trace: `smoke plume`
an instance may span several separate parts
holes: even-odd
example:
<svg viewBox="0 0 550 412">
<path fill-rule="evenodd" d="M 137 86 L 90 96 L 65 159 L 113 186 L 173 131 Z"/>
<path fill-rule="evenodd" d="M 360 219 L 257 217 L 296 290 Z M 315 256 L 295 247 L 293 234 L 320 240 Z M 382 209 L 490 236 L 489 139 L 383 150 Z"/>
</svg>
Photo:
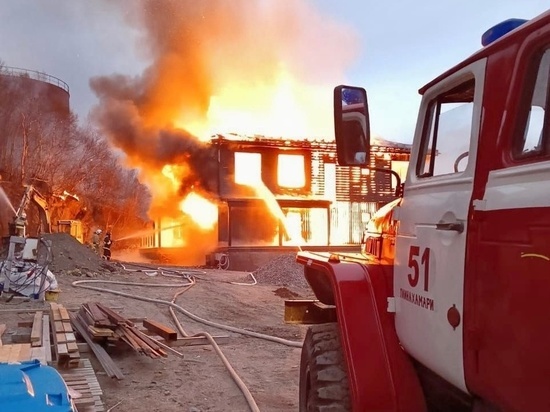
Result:
<svg viewBox="0 0 550 412">
<path fill-rule="evenodd" d="M 284 73 L 292 78 L 295 83 L 323 87 L 325 105 L 330 105 L 331 87 L 342 78 L 343 70 L 354 56 L 356 41 L 355 35 L 314 9 L 312 2 L 304 0 L 285 1 L 273 0 L 143 0 L 123 3 L 127 23 L 140 30 L 139 53 L 151 62 L 147 69 L 137 77 L 114 75 L 91 78 L 90 85 L 100 101 L 93 114 L 95 119 L 114 146 L 125 153 L 128 164 L 141 170 L 143 181 L 152 185 L 151 175 L 159 175 L 165 164 L 183 164 L 188 166 L 178 192 L 181 197 L 191 187 L 209 191 L 217 169 L 216 159 L 201 133 L 208 133 L 209 111 L 213 99 L 231 90 L 236 100 L 243 96 L 250 96 L 250 90 L 271 90 L 265 85 L 275 85 Z M 240 109 L 254 110 L 258 103 L 252 99 L 240 103 Z M 276 119 L 278 123 L 288 123 L 288 119 Z M 296 99 L 303 99 L 306 94 L 302 92 Z M 317 101 L 318 94 L 311 97 Z M 262 96 L 268 99 L 276 96 Z"/>
</svg>

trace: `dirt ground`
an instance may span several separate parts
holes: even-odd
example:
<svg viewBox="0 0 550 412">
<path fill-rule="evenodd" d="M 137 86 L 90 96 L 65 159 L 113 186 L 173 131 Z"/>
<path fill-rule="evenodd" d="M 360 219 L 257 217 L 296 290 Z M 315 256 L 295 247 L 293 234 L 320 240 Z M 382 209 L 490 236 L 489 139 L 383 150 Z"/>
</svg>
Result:
<svg viewBox="0 0 550 412">
<path fill-rule="evenodd" d="M 177 268 L 178 273 L 132 271 L 138 267 L 116 262 L 107 263 L 68 235 L 52 235 L 53 261 L 49 267 L 56 276 L 61 292 L 57 301 L 67 308 L 76 308 L 86 302 L 98 302 L 115 309 L 127 318 L 148 318 L 176 328 L 166 304 L 147 302 L 138 298 L 170 301 L 187 281 L 183 275 L 190 275 L 197 282 L 177 298 L 176 305 L 198 317 L 212 322 L 283 339 L 283 343 L 245 335 L 199 322 L 177 311 L 177 317 L 188 335 L 206 332 L 221 339 L 220 348 L 234 370 L 249 390 L 259 409 L 264 412 L 298 411 L 298 393 L 300 346 L 306 331 L 306 326 L 284 324 L 284 298 L 312 297 L 293 256 L 282 256 L 254 273 L 257 284 L 252 285 L 254 279 L 249 273 L 193 268 Z M 126 377 L 120 381 L 108 377 L 92 354 L 87 354 L 91 359 L 104 395 L 105 410 L 121 402 L 113 411 L 190 411 L 246 411 L 250 409 L 243 394 L 211 345 L 176 347 L 184 355 L 183 359 L 169 353 L 167 358 L 153 359 L 132 351 L 129 347 L 108 348 L 110 355 Z M 0 322 L 8 325 L 7 335 L 15 328 L 18 321 L 29 320 L 30 315 L 0 312 Z M 15 300 L 8 302 L 0 299 L 0 310 L 44 306 L 42 302 Z M 114 290 L 135 296 L 135 298 L 115 295 L 107 290 Z M 92 286 L 103 290 L 89 290 L 81 286 Z M 113 284 L 105 281 L 127 282 L 127 284 Z M 76 286 L 72 283 L 76 281 L 87 281 Z M 155 287 L 155 283 L 168 286 Z"/>
</svg>

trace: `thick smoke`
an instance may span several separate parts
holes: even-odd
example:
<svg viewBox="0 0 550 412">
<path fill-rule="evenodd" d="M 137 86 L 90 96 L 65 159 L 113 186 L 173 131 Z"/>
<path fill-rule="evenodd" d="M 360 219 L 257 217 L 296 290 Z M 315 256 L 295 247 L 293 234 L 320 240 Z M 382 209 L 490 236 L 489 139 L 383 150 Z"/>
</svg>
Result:
<svg viewBox="0 0 550 412">
<path fill-rule="evenodd" d="M 299 81 L 314 83 L 333 82 L 335 78 L 341 78 L 343 69 L 354 55 L 355 36 L 315 10 L 310 2 L 305 0 L 284 1 L 274 0 L 143 0 L 124 3 L 124 14 L 129 24 L 140 30 L 139 52 L 152 63 L 139 77 L 116 75 L 92 78 L 89 84 L 101 102 L 94 110 L 94 117 L 114 146 L 124 151 L 130 166 L 140 168 L 147 183 L 147 173 L 158 173 L 165 164 L 187 164 L 191 170 L 182 183 L 180 195 L 188 188 L 199 186 L 208 192 L 217 167 L 215 157 L 208 146 L 189 131 L 197 129 L 197 125 L 206 125 L 210 99 L 229 87 L 254 88 L 275 81 L 282 69 Z M 327 97 L 331 90 L 327 84 Z"/>
<path fill-rule="evenodd" d="M 162 170 L 163 166 L 167 164 L 185 164 L 189 166 L 189 174 L 182 177 L 181 188 L 190 188 L 198 183 L 205 191 L 213 191 L 212 182 L 215 181 L 217 167 L 215 153 L 211 147 L 184 130 L 169 126 L 159 127 L 153 124 L 146 124 L 147 119 L 142 116 L 135 102 L 122 95 L 101 97 L 102 105 L 95 112 L 95 117 L 115 145 L 125 153 L 130 164 L 141 168 L 145 173 Z M 115 90 L 120 83 L 117 76 L 113 78 L 96 78 L 91 81 L 94 90 Z"/>
</svg>

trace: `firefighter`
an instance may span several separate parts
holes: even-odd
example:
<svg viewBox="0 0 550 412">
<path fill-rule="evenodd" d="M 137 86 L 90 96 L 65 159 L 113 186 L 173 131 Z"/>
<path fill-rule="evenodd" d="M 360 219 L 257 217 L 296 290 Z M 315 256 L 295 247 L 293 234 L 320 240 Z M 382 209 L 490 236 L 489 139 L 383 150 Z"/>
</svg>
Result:
<svg viewBox="0 0 550 412">
<path fill-rule="evenodd" d="M 100 235 L 102 232 L 102 230 L 101 229 L 97 229 L 94 233 L 92 237 L 92 248 L 94 252 L 98 255 L 101 255 L 100 250 Z"/>
<path fill-rule="evenodd" d="M 112 246 L 111 232 L 107 231 L 105 236 L 103 240 L 103 258 L 107 260 L 111 260 L 111 244 Z"/>
<path fill-rule="evenodd" d="M 15 236 L 24 237 L 26 237 L 26 230 L 27 218 L 26 213 L 22 212 L 20 215 L 16 216 L 14 220 Z"/>
</svg>

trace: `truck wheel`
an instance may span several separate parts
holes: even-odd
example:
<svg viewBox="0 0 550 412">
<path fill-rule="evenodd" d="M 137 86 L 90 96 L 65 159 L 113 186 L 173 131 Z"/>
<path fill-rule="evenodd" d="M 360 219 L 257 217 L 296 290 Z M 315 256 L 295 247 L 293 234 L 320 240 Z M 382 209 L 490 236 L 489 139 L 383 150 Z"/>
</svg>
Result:
<svg viewBox="0 0 550 412">
<path fill-rule="evenodd" d="M 307 332 L 302 349 L 300 369 L 299 412 L 336 412 L 351 411 L 351 404 L 348 378 L 338 333 L 338 325 L 334 323 L 311 326 Z"/>
</svg>

